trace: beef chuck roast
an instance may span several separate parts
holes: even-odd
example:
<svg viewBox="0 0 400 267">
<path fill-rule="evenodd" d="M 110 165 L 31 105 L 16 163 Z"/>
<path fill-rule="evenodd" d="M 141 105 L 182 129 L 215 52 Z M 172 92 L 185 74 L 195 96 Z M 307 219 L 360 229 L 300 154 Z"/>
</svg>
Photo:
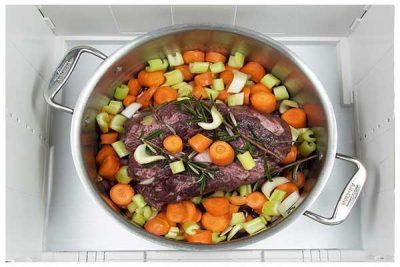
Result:
<svg viewBox="0 0 400 267">
<path fill-rule="evenodd" d="M 173 175 L 168 165 L 158 162 L 149 166 L 142 166 L 136 162 L 133 156 L 129 159 L 128 173 L 133 178 L 135 185 L 135 191 L 143 195 L 147 203 L 158 209 L 163 208 L 166 204 L 192 198 L 200 194 L 198 178 L 187 172 Z M 267 156 L 267 162 L 270 170 L 277 168 L 279 161 L 283 159 L 290 150 L 291 131 L 288 125 L 276 115 L 262 114 L 246 106 L 228 107 L 223 104 L 217 104 L 217 108 L 224 116 L 228 116 L 228 110 L 234 115 L 240 131 L 249 136 L 257 136 L 257 140 L 263 143 L 266 148 L 275 153 L 278 157 Z M 256 166 L 247 172 L 237 160 L 228 166 L 220 167 L 214 174 L 214 179 L 208 179 L 205 190 L 201 193 L 205 194 L 220 190 L 231 191 L 243 184 L 254 183 L 264 176 L 264 157 L 255 157 Z M 176 103 L 168 103 L 157 111 L 157 117 L 173 127 L 186 144 L 189 138 L 197 133 L 205 131 L 195 124 L 188 123 L 190 116 L 180 110 Z M 123 138 L 127 149 L 132 153 L 141 142 L 137 137 L 142 131 L 145 135 L 156 129 L 163 129 L 167 134 L 168 130 L 165 124 L 155 120 L 149 125 L 142 125 L 143 114 L 130 119 L 125 125 L 126 134 Z M 245 142 L 239 138 L 230 144 L 234 147 L 241 147 Z M 160 138 L 151 141 L 161 144 L 162 140 Z"/>
</svg>

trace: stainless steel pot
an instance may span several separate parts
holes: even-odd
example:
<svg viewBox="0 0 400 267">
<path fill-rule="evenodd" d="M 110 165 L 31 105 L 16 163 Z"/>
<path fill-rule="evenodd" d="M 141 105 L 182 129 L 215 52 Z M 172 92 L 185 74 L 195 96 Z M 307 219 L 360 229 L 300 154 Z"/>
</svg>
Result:
<svg viewBox="0 0 400 267">
<path fill-rule="evenodd" d="M 324 224 L 333 225 L 341 223 L 345 220 L 359 196 L 366 178 L 366 170 L 359 161 L 347 156 L 336 154 L 337 140 L 337 132 L 334 112 L 324 87 L 312 71 L 293 53 L 281 44 L 261 34 L 242 28 L 217 25 L 177 25 L 148 33 L 140 36 L 118 50 L 108 57 L 96 49 L 89 47 L 77 47 L 72 49 L 59 64 L 49 85 L 49 90 L 45 92 L 45 99 L 53 108 L 72 114 L 71 137 L 71 148 L 76 169 L 84 186 L 97 203 L 103 207 L 118 223 L 122 224 L 131 232 L 154 242 L 176 248 L 197 250 L 218 249 L 229 249 L 249 244 L 271 236 L 295 221 L 299 216 L 304 215 Z M 282 80 L 296 101 L 301 102 L 305 108 L 310 126 L 318 132 L 318 150 L 321 156 L 313 164 L 311 175 L 318 178 L 314 188 L 298 208 L 287 217 L 279 219 L 267 230 L 257 235 L 214 245 L 192 244 L 170 240 L 152 235 L 130 223 L 126 218 L 109 207 L 101 197 L 96 174 L 95 155 L 97 148 L 97 134 L 95 126 L 95 116 L 98 111 L 113 94 L 114 88 L 119 84 L 126 81 L 145 66 L 146 61 L 153 58 L 165 57 L 167 53 L 189 50 L 193 49 L 220 51 L 228 54 L 238 51 L 246 55 L 246 58 L 261 63 L 264 67 Z M 308 210 L 324 188 L 332 169 L 335 157 L 355 165 L 357 170 L 341 194 L 333 214 L 330 218 L 323 217 Z M 54 97 L 63 88 L 82 53 L 89 53 L 104 60 L 84 87 L 73 109 L 56 102 Z"/>
</svg>

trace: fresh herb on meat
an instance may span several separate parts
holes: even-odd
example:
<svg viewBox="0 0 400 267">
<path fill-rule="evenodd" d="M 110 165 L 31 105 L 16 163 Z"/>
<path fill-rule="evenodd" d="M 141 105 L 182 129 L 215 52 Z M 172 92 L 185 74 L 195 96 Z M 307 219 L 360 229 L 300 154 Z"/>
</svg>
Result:
<svg viewBox="0 0 400 267">
<path fill-rule="evenodd" d="M 165 132 L 161 129 L 157 129 L 149 133 L 145 136 L 143 137 L 142 132 L 141 135 L 139 138 L 144 140 L 147 141 L 160 137 L 162 137 L 164 133 Z"/>
<path fill-rule="evenodd" d="M 272 176 L 270 170 L 267 158 L 265 157 L 263 158 L 264 170 L 264 175 L 267 181 L 271 181 L 272 180 Z"/>
</svg>

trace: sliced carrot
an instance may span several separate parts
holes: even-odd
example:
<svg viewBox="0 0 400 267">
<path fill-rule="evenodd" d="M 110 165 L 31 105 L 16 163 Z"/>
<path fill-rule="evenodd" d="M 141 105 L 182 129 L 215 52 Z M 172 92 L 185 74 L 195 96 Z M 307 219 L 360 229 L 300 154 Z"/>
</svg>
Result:
<svg viewBox="0 0 400 267">
<path fill-rule="evenodd" d="M 119 212 L 119 209 L 115 204 L 109 197 L 102 194 L 99 196 L 101 196 L 103 200 L 107 203 L 107 205 L 111 207 L 114 211 Z"/>
<path fill-rule="evenodd" d="M 232 81 L 234 77 L 234 75 L 232 71 L 226 69 L 226 70 L 220 73 L 220 78 L 224 79 L 223 80 L 223 82 L 226 87 L 227 88 L 230 84 Z"/>
<path fill-rule="evenodd" d="M 264 85 L 260 83 L 258 83 L 254 85 L 251 88 L 251 95 L 252 95 L 258 92 L 262 92 L 271 93 L 272 90 L 267 87 Z"/>
<path fill-rule="evenodd" d="M 240 206 L 243 205 L 247 204 L 247 199 L 245 197 L 239 196 L 232 196 L 228 198 L 230 199 L 229 200 L 231 204 Z"/>
<path fill-rule="evenodd" d="M 194 243 L 211 244 L 212 242 L 212 234 L 210 231 L 206 230 L 197 230 L 195 234 L 193 235 L 191 235 L 185 234 L 184 237 L 185 240 L 190 243 Z"/>
<path fill-rule="evenodd" d="M 110 155 L 111 156 L 107 156 L 102 162 L 100 166 L 98 171 L 99 175 L 110 180 L 114 180 L 114 178 L 120 167 L 120 162 L 118 157 Z"/>
<path fill-rule="evenodd" d="M 193 221 L 195 218 L 197 210 L 196 207 L 193 202 L 189 201 L 183 201 L 182 203 L 185 209 L 185 217 L 182 222 Z"/>
<path fill-rule="evenodd" d="M 227 90 L 227 89 L 222 90 L 224 91 L 220 91 L 217 97 L 217 99 L 225 102 L 227 99 L 231 94 L 232 93 L 228 93 Z"/>
<path fill-rule="evenodd" d="M 199 74 L 194 77 L 194 80 L 196 85 L 205 86 L 211 85 L 213 81 L 213 76 L 211 72 L 204 72 L 206 73 Z"/>
<path fill-rule="evenodd" d="M 187 51 L 183 53 L 183 58 L 185 63 L 187 64 L 195 62 L 203 62 L 205 58 L 205 53 L 202 51 L 197 50 L 193 50 L 191 51 Z"/>
<path fill-rule="evenodd" d="M 185 81 L 191 81 L 195 75 L 190 72 L 189 67 L 188 65 L 182 65 L 180 66 L 176 66 L 175 69 L 177 69 L 181 71 L 183 75 Z"/>
<path fill-rule="evenodd" d="M 178 94 L 177 90 L 167 86 L 162 86 L 164 87 L 159 87 L 156 91 L 153 96 L 154 104 L 155 106 L 160 105 L 164 103 L 170 102 L 175 100 L 178 98 Z"/>
<path fill-rule="evenodd" d="M 227 142 L 221 141 L 215 141 L 210 147 L 210 157 L 213 164 L 220 166 L 225 166 L 231 164 L 234 160 L 235 154 L 233 149 L 231 145 L 230 146 Z"/>
<path fill-rule="evenodd" d="M 297 147 L 294 145 L 292 145 L 290 151 L 280 163 L 284 165 L 290 164 L 291 163 L 295 161 L 296 161 L 297 155 Z"/>
<path fill-rule="evenodd" d="M 261 209 L 263 206 L 266 200 L 266 198 L 263 193 L 257 192 L 253 192 L 246 196 L 247 204 L 247 205 L 253 209 Z"/>
<path fill-rule="evenodd" d="M 139 92 L 141 87 L 139 82 L 138 79 L 133 78 L 129 80 L 128 85 L 129 91 L 129 95 L 136 96 L 137 96 Z"/>
<path fill-rule="evenodd" d="M 110 193 L 110 197 L 113 202 L 119 206 L 125 206 L 132 202 L 132 198 L 134 195 L 134 191 L 132 187 L 128 184 L 124 184 L 118 183 L 111 188 Z"/>
<path fill-rule="evenodd" d="M 298 188 L 303 188 L 305 183 L 305 177 L 303 173 L 299 171 L 297 171 L 296 176 L 296 181 L 293 181 L 293 172 L 291 171 L 284 176 L 292 182 L 295 183 Z"/>
<path fill-rule="evenodd" d="M 178 153 L 182 151 L 183 147 L 183 142 L 181 138 L 177 135 L 170 135 L 163 140 L 163 145 L 167 151 L 168 150 L 171 153 Z"/>
<path fill-rule="evenodd" d="M 99 143 L 103 145 L 106 144 L 111 144 L 117 141 L 118 141 L 118 136 L 119 136 L 117 132 L 112 132 L 108 133 L 105 133 L 100 135 L 101 142 Z"/>
<path fill-rule="evenodd" d="M 256 62 L 249 62 L 243 66 L 240 71 L 249 75 L 251 75 L 251 80 L 258 82 L 262 79 L 266 72 L 265 71 L 264 67 L 260 64 Z"/>
<path fill-rule="evenodd" d="M 99 151 L 97 153 L 96 157 L 96 161 L 98 164 L 102 164 L 102 163 L 107 156 L 114 156 L 116 157 L 117 155 L 115 151 L 111 145 L 103 145 Z"/>
<path fill-rule="evenodd" d="M 295 128 L 302 128 L 306 127 L 306 121 L 307 119 L 306 114 L 304 110 L 300 108 L 292 108 L 283 113 L 281 117 L 284 121 L 285 121 L 291 126 Z"/>
<path fill-rule="evenodd" d="M 176 226 L 176 222 L 173 222 L 168 219 L 166 215 L 166 212 L 162 211 L 164 212 L 160 212 L 155 216 L 157 217 L 166 221 L 167 221 L 167 223 L 171 226 Z"/>
<path fill-rule="evenodd" d="M 211 145 L 213 141 L 209 138 L 201 134 L 197 134 L 193 136 L 187 141 L 192 148 L 194 150 L 199 153 L 203 152 Z"/>
<path fill-rule="evenodd" d="M 247 216 L 246 214 L 245 221 L 247 222 L 252 220 L 254 218 L 252 216 L 248 214 Z"/>
<path fill-rule="evenodd" d="M 278 186 L 275 188 L 286 192 L 286 196 L 288 196 L 292 193 L 296 191 L 298 191 L 298 187 L 292 182 L 287 182 L 289 183 L 285 183 Z"/>
<path fill-rule="evenodd" d="M 157 87 L 150 87 L 145 91 L 140 94 L 137 98 L 136 102 L 140 103 L 142 106 L 143 107 L 147 107 L 150 105 L 151 101 L 151 100 L 153 96 L 157 90 Z"/>
<path fill-rule="evenodd" d="M 170 228 L 169 224 L 164 220 L 161 219 L 157 217 L 154 217 L 146 222 L 144 226 L 145 230 L 155 235 L 160 236 L 164 235 L 168 233 Z"/>
<path fill-rule="evenodd" d="M 192 217 L 192 221 L 196 222 L 196 223 L 200 221 L 202 216 L 202 212 L 198 209 L 196 209 L 196 212 L 193 218 Z"/>
<path fill-rule="evenodd" d="M 276 104 L 277 104 L 275 96 L 271 93 L 263 92 L 257 92 L 257 93 L 251 95 L 251 103 L 254 108 L 258 111 L 262 113 L 272 113 L 276 108 Z"/>
<path fill-rule="evenodd" d="M 222 215 L 224 216 L 215 216 L 207 212 L 205 213 L 204 213 L 202 217 L 201 222 L 204 228 L 211 231 L 212 232 L 223 232 L 229 225 L 230 220 L 228 216 Z"/>
<path fill-rule="evenodd" d="M 238 212 L 240 207 L 239 206 L 230 204 L 229 209 L 229 214 L 232 215 L 234 213 Z"/>
<path fill-rule="evenodd" d="M 205 57 L 205 61 L 213 63 L 220 62 L 225 63 L 226 59 L 226 58 L 223 54 L 216 52 L 207 52 Z"/>
<path fill-rule="evenodd" d="M 157 87 L 163 84 L 165 80 L 164 73 L 163 71 L 147 72 L 146 70 L 142 70 L 139 74 L 138 76 L 138 80 L 141 85 L 147 87 Z"/>
<path fill-rule="evenodd" d="M 202 201 L 202 203 L 207 212 L 215 216 L 221 216 L 226 214 L 229 213 L 230 204 L 228 200 L 229 199 L 227 199 L 223 197 L 210 197 L 206 199 Z"/>
<path fill-rule="evenodd" d="M 127 95 L 123 101 L 123 104 L 125 107 L 135 102 L 136 100 L 136 96 L 132 95 Z"/>
<path fill-rule="evenodd" d="M 177 202 L 179 203 L 172 203 L 167 205 L 166 213 L 167 219 L 173 222 L 180 223 L 185 219 L 186 215 L 186 211 L 185 207 L 182 202 Z"/>
<path fill-rule="evenodd" d="M 311 191 L 315 184 L 317 180 L 318 179 L 312 178 L 307 178 L 305 182 L 304 187 L 303 189 L 305 193 L 309 193 Z"/>
<path fill-rule="evenodd" d="M 250 94 L 251 90 L 250 87 L 244 87 L 242 90 L 242 91 L 244 95 L 244 104 L 247 105 L 250 103 Z"/>
<path fill-rule="evenodd" d="M 206 92 L 205 88 L 199 85 L 195 85 L 193 88 L 192 94 L 195 98 L 200 99 L 206 99 L 208 97 Z"/>
</svg>

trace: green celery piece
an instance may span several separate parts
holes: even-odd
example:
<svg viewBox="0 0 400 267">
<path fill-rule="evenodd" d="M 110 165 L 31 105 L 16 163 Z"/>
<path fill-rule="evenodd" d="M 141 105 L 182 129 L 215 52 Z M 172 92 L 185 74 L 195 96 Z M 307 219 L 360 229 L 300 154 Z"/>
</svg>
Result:
<svg viewBox="0 0 400 267">
<path fill-rule="evenodd" d="M 119 157 L 122 158 L 128 155 L 129 155 L 129 151 L 127 150 L 125 145 L 123 141 L 121 140 L 118 141 L 113 143 L 112 142 L 112 146 Z"/>
<path fill-rule="evenodd" d="M 127 85 L 123 84 L 122 84 L 116 88 L 114 94 L 114 98 L 119 99 L 117 100 L 121 100 L 125 99 L 129 92 L 129 87 Z"/>
<path fill-rule="evenodd" d="M 116 175 L 116 180 L 120 183 L 124 184 L 128 184 L 132 179 L 128 174 L 128 166 L 121 166 L 119 170 Z"/>
</svg>

